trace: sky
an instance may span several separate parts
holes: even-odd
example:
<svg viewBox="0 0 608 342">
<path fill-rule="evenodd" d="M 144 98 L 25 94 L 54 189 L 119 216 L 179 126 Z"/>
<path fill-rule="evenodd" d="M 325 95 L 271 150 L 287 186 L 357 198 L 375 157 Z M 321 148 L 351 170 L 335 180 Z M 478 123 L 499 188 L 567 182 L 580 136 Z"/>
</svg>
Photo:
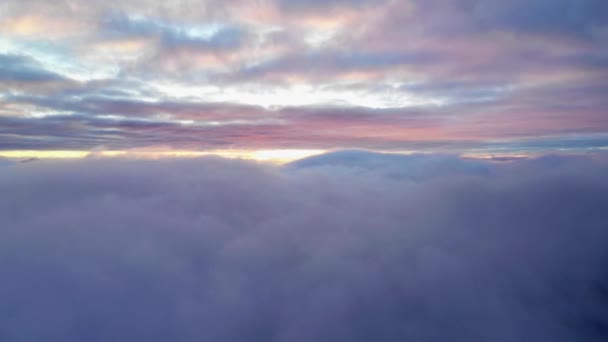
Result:
<svg viewBox="0 0 608 342">
<path fill-rule="evenodd" d="M 307 342 L 608 341 L 608 51 L 608 0 L 0 0 L 0 341 Z"/>
<path fill-rule="evenodd" d="M 80 0 L 5 0 L 0 3 L 0 157 L 80 157 L 92 153 L 120 154 L 128 151 L 146 156 L 215 154 L 262 159 L 294 159 L 330 150 L 357 149 L 390 152 L 443 152 L 479 155 L 531 154 L 560 151 L 578 152 L 608 148 L 608 2 L 601 0 L 327 0 L 222 0 L 111 0 L 95 2 Z"/>
</svg>

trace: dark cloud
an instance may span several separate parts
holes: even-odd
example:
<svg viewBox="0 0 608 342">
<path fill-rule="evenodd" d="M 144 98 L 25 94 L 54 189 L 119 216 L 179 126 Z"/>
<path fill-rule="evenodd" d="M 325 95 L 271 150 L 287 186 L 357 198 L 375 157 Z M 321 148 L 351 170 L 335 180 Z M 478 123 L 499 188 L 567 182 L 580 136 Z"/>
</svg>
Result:
<svg viewBox="0 0 608 342">
<path fill-rule="evenodd" d="M 499 1 L 474 1 L 474 17 L 479 25 L 483 28 L 506 28 L 518 32 L 553 34 L 580 37 L 591 37 L 595 34 L 595 30 L 608 24 L 608 4 L 601 0 L 563 0 L 555 1 L 539 0 L 527 1 L 520 0 L 507 2 Z"/>
<path fill-rule="evenodd" d="M 394 2 L 385 7 L 380 20 L 366 29 L 362 35 L 354 37 L 355 47 L 361 49 L 405 49 L 425 52 L 436 57 L 441 63 L 420 63 L 415 70 L 423 70 L 424 74 L 442 82 L 454 80 L 485 82 L 489 79 L 506 84 L 513 82 L 522 83 L 531 73 L 544 74 L 566 73 L 576 70 L 605 70 L 605 33 L 608 21 L 606 2 L 592 0 L 536 1 L 500 1 L 450 0 L 437 1 Z"/>
<path fill-rule="evenodd" d="M 32 105 L 41 108 L 61 112 L 75 113 L 83 115 L 119 115 L 131 118 L 139 118 L 165 116 L 182 119 L 196 119 L 200 120 L 211 119 L 218 121 L 229 119 L 241 119 L 250 117 L 257 112 L 265 111 L 260 107 L 227 103 L 210 103 L 189 101 L 161 100 L 143 100 L 135 96 L 115 96 L 111 94 L 104 94 L 94 90 L 90 91 L 86 90 L 71 93 L 66 92 L 60 96 L 35 96 L 13 95 L 5 97 L 7 102 Z"/>
<path fill-rule="evenodd" d="M 579 39 L 598 38 L 598 29 L 606 28 L 608 17 L 608 7 L 605 1 L 599 0 L 517 0 L 508 2 L 496 0 L 475 0 L 421 1 L 415 0 L 417 14 L 442 17 L 446 21 L 427 26 L 437 33 L 452 34 L 457 33 L 469 33 L 487 30 L 551 36 L 560 36 Z"/>
<path fill-rule="evenodd" d="M 83 115 L 55 115 L 42 118 L 20 118 L 0 117 L 0 148 L 10 150 L 19 149 L 42 150 L 63 149 L 86 150 L 103 145 L 118 149 L 127 149 L 131 147 L 140 147 L 147 144 L 160 145 L 164 143 L 170 143 L 171 139 L 166 134 L 179 127 L 179 124 L 159 121 L 151 121 L 143 119 L 109 119 L 99 118 Z M 188 140 L 184 137 L 181 141 Z"/>
<path fill-rule="evenodd" d="M 7 82 L 48 82 L 65 80 L 63 79 L 65 78 L 58 74 L 46 69 L 39 63 L 36 60 L 26 56 L 9 54 L 0 54 L 0 81 Z"/>
<path fill-rule="evenodd" d="M 468 161 L 448 156 L 380 156 L 357 152 L 333 154 L 284 169 L 220 159 L 142 161 L 92 159 L 69 162 L 33 162 L 0 168 L 0 303 L 0 336 L 7 341 L 106 341 L 110 340 L 149 341 L 445 341 L 450 340 L 519 341 L 604 341 L 608 335 L 607 213 L 608 163 L 604 155 L 577 157 L 556 156 L 497 164 Z"/>
</svg>

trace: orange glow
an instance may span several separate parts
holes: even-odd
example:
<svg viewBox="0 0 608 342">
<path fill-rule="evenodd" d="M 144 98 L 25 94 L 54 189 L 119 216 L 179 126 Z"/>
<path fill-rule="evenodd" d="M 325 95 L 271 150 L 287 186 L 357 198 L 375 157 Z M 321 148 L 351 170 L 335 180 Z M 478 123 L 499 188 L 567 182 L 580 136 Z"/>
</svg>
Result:
<svg viewBox="0 0 608 342">
<path fill-rule="evenodd" d="M 82 32 L 82 28 L 78 28 L 76 23 L 62 18 L 61 20 L 39 15 L 25 15 L 12 18 L 3 23 L 0 32 L 21 36 L 43 36 L 60 37 L 69 35 L 75 32 Z"/>
<path fill-rule="evenodd" d="M 92 46 L 100 51 L 105 51 L 105 53 L 137 53 L 146 47 L 149 42 L 144 39 L 132 39 L 128 40 L 106 41 L 96 43 Z"/>
</svg>

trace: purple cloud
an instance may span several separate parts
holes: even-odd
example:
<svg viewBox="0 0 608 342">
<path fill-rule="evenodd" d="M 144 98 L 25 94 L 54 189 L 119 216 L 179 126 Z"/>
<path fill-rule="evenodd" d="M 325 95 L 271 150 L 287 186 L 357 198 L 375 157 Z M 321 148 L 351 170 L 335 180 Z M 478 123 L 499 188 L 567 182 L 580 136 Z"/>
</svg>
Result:
<svg viewBox="0 0 608 342">
<path fill-rule="evenodd" d="M 161 341 L 269 341 L 399 341 L 492 340 L 601 341 L 607 337 L 607 276 L 606 271 L 608 163 L 605 155 L 560 156 L 496 163 L 465 160 L 449 156 L 389 156 L 352 152 L 329 155 L 283 169 L 245 162 L 213 159 L 147 161 L 143 160 L 94 159 L 65 162 L 39 161 L 0 168 L 0 270 L 4 276 L 0 286 L 0 337 L 10 341 L 41 340 L 81 341 L 134 340 Z"/>
</svg>

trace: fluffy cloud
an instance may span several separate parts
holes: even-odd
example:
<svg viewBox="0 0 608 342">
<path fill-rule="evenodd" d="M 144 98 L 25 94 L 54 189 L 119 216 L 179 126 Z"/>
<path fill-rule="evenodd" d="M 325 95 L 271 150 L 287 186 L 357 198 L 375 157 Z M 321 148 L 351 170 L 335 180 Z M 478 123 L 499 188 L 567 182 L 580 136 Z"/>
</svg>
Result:
<svg viewBox="0 0 608 342">
<path fill-rule="evenodd" d="M 399 156 L 343 152 L 301 161 L 283 168 L 224 159 L 158 160 L 89 159 L 80 161 L 15 164 L 0 169 L 0 303 L 0 338 L 7 341 L 106 341 L 110 340 L 151 341 L 403 341 L 490 340 L 601 341 L 608 335 L 607 219 L 608 161 L 604 155 L 573 157 L 554 156 L 501 163 L 475 161 L 449 156 Z"/>
</svg>

